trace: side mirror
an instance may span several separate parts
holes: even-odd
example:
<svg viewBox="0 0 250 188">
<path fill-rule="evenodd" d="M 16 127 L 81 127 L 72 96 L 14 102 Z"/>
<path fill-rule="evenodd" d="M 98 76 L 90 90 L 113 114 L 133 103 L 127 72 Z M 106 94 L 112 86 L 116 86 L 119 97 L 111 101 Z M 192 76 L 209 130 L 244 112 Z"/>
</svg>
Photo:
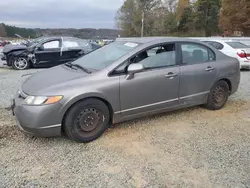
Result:
<svg viewBox="0 0 250 188">
<path fill-rule="evenodd" d="M 132 79 L 135 73 L 142 72 L 144 70 L 144 66 L 142 64 L 138 63 L 134 64 L 129 65 L 128 69 L 127 70 L 128 74 L 126 79 L 129 80 L 127 79 Z"/>
<path fill-rule="evenodd" d="M 44 50 L 44 46 L 42 45 L 41 45 L 37 47 L 37 50 L 42 51 Z"/>
</svg>

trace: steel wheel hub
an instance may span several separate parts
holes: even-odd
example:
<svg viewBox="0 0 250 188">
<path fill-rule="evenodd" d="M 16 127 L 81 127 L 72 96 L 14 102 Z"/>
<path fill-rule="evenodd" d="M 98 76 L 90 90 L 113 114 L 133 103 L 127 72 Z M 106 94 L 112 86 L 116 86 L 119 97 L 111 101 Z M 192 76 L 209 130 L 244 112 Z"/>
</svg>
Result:
<svg viewBox="0 0 250 188">
<path fill-rule="evenodd" d="M 79 127 L 82 131 L 87 132 L 93 131 L 95 129 L 101 124 L 102 124 L 102 117 L 103 115 L 98 110 L 91 108 L 89 108 L 82 111 L 77 118 L 77 121 L 78 129 Z"/>
<path fill-rule="evenodd" d="M 225 97 L 224 90 L 221 86 L 217 86 L 214 90 L 213 95 L 213 101 L 216 103 L 221 103 L 224 99 Z"/>
</svg>

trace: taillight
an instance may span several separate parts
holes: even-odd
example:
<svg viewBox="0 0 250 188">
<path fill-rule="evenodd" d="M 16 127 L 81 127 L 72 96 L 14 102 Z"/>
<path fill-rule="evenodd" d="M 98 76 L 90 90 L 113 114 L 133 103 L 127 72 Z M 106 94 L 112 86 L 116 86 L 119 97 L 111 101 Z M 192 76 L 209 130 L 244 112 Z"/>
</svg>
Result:
<svg viewBox="0 0 250 188">
<path fill-rule="evenodd" d="M 250 54 L 248 54 L 243 51 L 242 52 L 238 52 L 237 55 L 241 58 L 246 58 L 250 57 Z"/>
<path fill-rule="evenodd" d="M 238 52 L 237 55 L 241 58 L 246 58 L 247 56 L 247 54 L 243 52 Z"/>
</svg>

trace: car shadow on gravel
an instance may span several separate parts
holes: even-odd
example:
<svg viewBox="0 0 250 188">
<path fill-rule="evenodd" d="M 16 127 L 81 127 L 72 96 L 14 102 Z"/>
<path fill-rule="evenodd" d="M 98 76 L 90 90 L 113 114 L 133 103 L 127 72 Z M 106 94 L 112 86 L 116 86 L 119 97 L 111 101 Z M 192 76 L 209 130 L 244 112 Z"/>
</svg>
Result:
<svg viewBox="0 0 250 188">
<path fill-rule="evenodd" d="M 209 116 L 208 118 L 212 117 L 219 114 L 223 117 L 229 115 L 233 115 L 233 116 L 242 110 L 250 109 L 250 102 L 242 100 L 229 100 L 225 107 L 218 111 L 211 111 L 199 106 L 173 111 L 145 117 L 112 125 L 109 129 L 105 132 L 104 137 L 109 136 L 107 135 L 112 134 L 120 129 L 126 129 L 130 130 L 131 128 L 136 129 L 141 128 L 145 126 L 151 125 L 156 126 L 155 121 L 161 122 L 167 125 L 168 123 L 188 120 L 191 121 L 196 119 L 197 114 L 205 116 Z M 4 119 L 2 126 L 0 126 L 0 139 L 16 140 L 20 140 L 27 139 L 31 141 L 40 142 L 44 143 L 45 142 L 57 141 L 74 143 L 75 142 L 70 140 L 64 135 L 61 137 L 46 138 L 38 137 L 24 133 L 18 129 L 15 125 L 14 119 L 9 110 L 1 110 L 5 112 L 0 114 L 1 119 Z"/>
<path fill-rule="evenodd" d="M 250 72 L 250 69 L 242 69 L 241 72 Z"/>
<path fill-rule="evenodd" d="M 229 100 L 228 102 L 223 109 L 216 111 L 208 110 L 201 106 L 198 106 L 181 109 L 168 112 L 164 112 L 159 114 L 148 116 L 136 119 L 137 120 L 132 120 L 112 125 L 109 130 L 114 130 L 118 128 L 124 128 L 127 126 L 136 126 L 136 127 L 140 126 L 144 126 L 151 123 L 155 120 L 169 122 L 181 120 L 183 120 L 186 118 L 191 120 L 196 118 L 197 114 L 202 115 L 200 114 L 205 114 L 207 113 L 216 115 L 221 114 L 222 116 L 231 115 L 232 115 L 239 112 L 239 111 L 244 110 L 248 108 L 250 111 L 250 102 L 245 100 Z"/>
</svg>

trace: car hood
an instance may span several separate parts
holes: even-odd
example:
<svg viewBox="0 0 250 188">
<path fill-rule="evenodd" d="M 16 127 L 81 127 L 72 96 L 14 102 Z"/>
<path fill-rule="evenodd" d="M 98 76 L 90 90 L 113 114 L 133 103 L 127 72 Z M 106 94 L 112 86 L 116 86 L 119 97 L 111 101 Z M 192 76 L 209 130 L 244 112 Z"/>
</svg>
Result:
<svg viewBox="0 0 250 188">
<path fill-rule="evenodd" d="M 9 53 L 10 51 L 17 50 L 24 50 L 28 48 L 24 45 L 20 45 L 8 44 L 4 46 L 3 53 Z"/>
<path fill-rule="evenodd" d="M 67 67 L 63 65 L 60 65 L 55 67 L 36 73 L 31 76 L 23 83 L 21 87 L 22 91 L 28 95 L 35 95 L 40 91 L 57 85 L 68 81 L 76 79 L 82 77 L 87 76 L 88 74 L 80 70 L 74 70 Z"/>
</svg>

